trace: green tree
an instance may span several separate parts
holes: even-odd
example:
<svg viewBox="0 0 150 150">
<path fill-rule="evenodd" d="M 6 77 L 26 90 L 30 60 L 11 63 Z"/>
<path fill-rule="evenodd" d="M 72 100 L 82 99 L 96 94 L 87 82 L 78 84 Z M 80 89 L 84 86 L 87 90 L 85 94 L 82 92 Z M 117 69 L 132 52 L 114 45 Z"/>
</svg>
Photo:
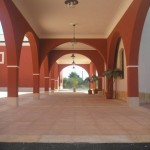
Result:
<svg viewBox="0 0 150 150">
<path fill-rule="evenodd" d="M 67 77 L 69 78 L 64 78 L 63 81 L 63 87 L 66 88 L 73 88 L 82 87 L 83 81 L 82 77 L 81 79 L 80 76 L 75 72 L 71 72 L 69 76 Z"/>
<path fill-rule="evenodd" d="M 80 78 L 78 74 L 75 72 L 71 72 L 69 76 L 69 78 Z"/>
<path fill-rule="evenodd" d="M 75 72 L 71 72 L 69 76 L 69 79 L 71 84 L 73 88 L 76 88 L 79 82 L 79 78 L 80 78 L 78 74 Z"/>
<path fill-rule="evenodd" d="M 71 85 L 68 79 L 69 78 L 64 78 L 63 81 L 63 88 L 71 88 Z"/>
<path fill-rule="evenodd" d="M 71 77 L 69 80 L 71 84 L 72 87 L 75 88 L 77 87 L 78 83 L 78 78 L 74 77 Z"/>
</svg>

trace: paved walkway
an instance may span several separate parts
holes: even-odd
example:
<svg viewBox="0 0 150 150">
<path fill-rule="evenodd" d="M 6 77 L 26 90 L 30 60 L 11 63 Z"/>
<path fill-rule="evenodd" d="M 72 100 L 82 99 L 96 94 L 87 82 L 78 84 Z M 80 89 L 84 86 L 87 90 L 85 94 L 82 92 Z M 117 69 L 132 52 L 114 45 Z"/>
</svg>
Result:
<svg viewBox="0 0 150 150">
<path fill-rule="evenodd" d="M 108 100 L 98 95 L 91 95 L 79 93 L 57 93 L 48 95 L 41 94 L 39 100 L 32 100 L 32 94 L 22 95 L 19 97 L 20 101 L 20 107 L 12 107 L 5 105 L 0 105 L 0 142 L 41 142 L 45 143 L 70 142 L 80 142 L 103 143 L 121 143 L 150 142 L 150 110 L 142 107 L 132 108 L 128 107 L 126 103 L 122 101 L 116 100 Z"/>
</svg>

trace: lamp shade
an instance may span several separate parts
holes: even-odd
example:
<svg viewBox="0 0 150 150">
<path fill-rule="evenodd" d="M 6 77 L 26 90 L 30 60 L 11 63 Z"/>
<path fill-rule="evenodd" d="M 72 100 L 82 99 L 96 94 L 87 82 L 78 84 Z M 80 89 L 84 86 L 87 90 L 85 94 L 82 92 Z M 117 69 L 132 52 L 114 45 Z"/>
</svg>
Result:
<svg viewBox="0 0 150 150">
<path fill-rule="evenodd" d="M 70 8 L 74 8 L 76 4 L 77 5 L 79 3 L 78 0 L 65 0 L 65 4 Z"/>
</svg>

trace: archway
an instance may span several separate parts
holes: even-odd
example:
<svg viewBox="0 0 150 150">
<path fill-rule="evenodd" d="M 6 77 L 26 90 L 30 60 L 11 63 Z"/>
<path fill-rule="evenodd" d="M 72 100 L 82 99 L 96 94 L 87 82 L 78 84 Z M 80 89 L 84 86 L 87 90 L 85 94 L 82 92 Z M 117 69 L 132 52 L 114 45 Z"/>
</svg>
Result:
<svg viewBox="0 0 150 150">
<path fill-rule="evenodd" d="M 123 73 L 122 76 L 117 78 L 114 85 L 113 90 L 114 88 L 114 97 L 118 99 L 127 101 L 127 69 L 126 56 L 124 44 L 122 38 L 120 38 L 117 46 L 115 58 L 115 68 L 122 70 Z"/>
<path fill-rule="evenodd" d="M 33 91 L 35 98 L 38 98 L 39 96 L 39 81 L 40 77 L 38 76 L 40 76 L 39 63 L 39 56 L 38 43 L 36 35 L 32 32 L 29 32 L 29 30 L 26 34 L 27 38 L 28 37 L 30 44 L 31 48 L 32 60 L 33 74 L 32 73 L 33 77 Z"/>
<path fill-rule="evenodd" d="M 30 92 L 39 93 L 39 66 L 38 53 L 37 44 L 33 34 L 31 32 L 27 32 L 24 37 L 23 39 L 21 51 L 19 59 L 19 66 L 20 64 L 19 71 L 19 86 L 24 89 L 21 90 L 25 91 L 23 90 Z M 32 88 L 33 86 L 33 90 Z"/>
<path fill-rule="evenodd" d="M 119 32 L 115 32 L 112 36 L 110 43 L 110 46 L 108 48 L 107 63 L 105 67 L 105 70 L 114 70 L 116 67 L 118 52 L 120 41 L 121 39 L 120 34 Z M 105 80 L 104 84 L 105 83 L 104 85 L 106 85 L 105 87 L 106 97 L 110 99 L 114 97 L 114 91 L 113 78 L 109 79 L 105 77 L 104 82 Z"/>
<path fill-rule="evenodd" d="M 105 39 L 89 39 L 91 40 L 85 39 L 77 39 L 77 42 L 80 43 L 81 43 L 90 47 L 96 51 L 100 56 L 104 63 L 105 61 L 106 63 L 106 59 L 107 45 L 107 40 Z M 42 49 L 42 50 L 40 54 L 40 64 L 42 64 L 42 62 L 44 59 L 48 54 L 49 53 L 55 49 L 55 48 L 67 43 L 70 43 L 70 39 L 53 39 L 49 40 L 41 40 L 40 43 L 40 49 Z M 73 48 L 69 49 L 72 50 L 72 49 Z M 85 48 L 84 50 L 86 50 Z"/>
<path fill-rule="evenodd" d="M 56 40 L 44 40 L 46 41 L 41 40 L 40 49 L 43 49 L 43 52 L 41 53 L 47 53 L 49 54 L 45 57 L 44 54 L 41 54 L 41 57 L 40 68 L 43 63 L 44 60 L 47 56 L 49 61 L 48 63 L 50 72 L 53 65 L 57 60 L 58 59 L 62 56 L 67 54 L 76 53 L 84 55 L 89 58 L 91 59 L 91 60 L 95 65 L 98 73 L 99 81 L 100 84 L 98 85 L 101 92 L 102 88 L 102 79 L 104 68 L 105 59 L 102 56 L 95 47 L 99 46 L 100 49 L 102 49 L 102 52 L 106 47 L 105 48 L 106 41 L 104 40 L 96 40 L 92 41 L 86 40 L 79 39 L 81 40 L 77 40 L 77 43 L 86 46 L 86 48 L 81 47 L 83 46 L 76 47 L 72 47 L 72 46 L 69 39 L 63 39 L 65 40 L 60 39 Z M 65 44 L 70 44 L 69 49 L 68 47 L 62 48 L 62 45 L 67 45 Z M 90 44 L 85 45 L 87 44 L 84 44 L 89 42 L 91 42 L 91 44 L 91 45 L 95 45 L 96 46 L 89 46 Z M 53 50 L 50 49 L 53 48 Z M 43 61 L 41 60 L 43 59 Z M 106 54 L 106 51 L 105 52 Z M 44 57 L 44 59 L 43 58 Z"/>
<path fill-rule="evenodd" d="M 102 76 L 102 74 L 104 70 L 104 62 L 101 58 L 97 52 L 98 51 L 90 50 L 54 50 L 50 52 L 48 57 L 49 61 L 49 65 L 50 69 L 57 60 L 64 55 L 69 54 L 70 54 L 70 57 L 72 53 L 75 53 L 83 55 L 89 58 L 95 65 L 98 72 L 98 75 L 101 76 Z"/>
<path fill-rule="evenodd" d="M 64 81 L 65 83 L 65 81 L 69 81 L 70 77 L 71 74 L 74 73 L 79 76 L 78 80 L 78 84 L 76 88 L 78 92 L 79 91 L 82 91 L 82 93 L 85 89 L 87 92 L 87 88 L 90 86 L 85 83 L 84 84 L 84 80 L 88 77 L 89 77 L 89 76 L 88 72 L 83 68 L 86 68 L 86 64 L 85 67 L 83 63 L 82 65 L 79 64 L 74 66 L 72 65 L 64 65 L 61 67 L 63 68 L 58 71 L 60 72 L 59 75 L 60 76 L 59 83 L 60 89 L 70 88 L 69 86 L 65 85 Z M 67 85 L 67 82 L 66 83 Z"/>
<path fill-rule="evenodd" d="M 72 65 L 68 65 L 64 66 L 66 65 L 62 66 L 63 67 L 61 71 L 60 69 L 59 71 L 62 72 L 63 77 L 68 77 L 71 72 L 76 72 L 83 80 L 90 75 L 89 74 L 87 71 L 89 70 L 86 70 L 86 65 L 82 64 L 84 65 L 78 65 L 80 64 L 74 66 Z"/>
<path fill-rule="evenodd" d="M 114 69 L 115 65 L 115 55 L 117 52 L 119 43 L 120 43 L 121 36 L 119 32 L 115 32 L 112 37 L 109 49 L 108 50 L 108 54 L 106 68 L 109 69 Z"/>
<path fill-rule="evenodd" d="M 58 86 L 58 81 L 58 76 L 60 80 L 60 73 L 63 68 L 72 64 L 73 61 L 75 64 L 76 65 L 82 66 L 89 74 L 90 78 L 91 77 L 94 75 L 96 75 L 97 68 L 96 68 L 97 66 L 92 63 L 92 61 L 86 56 L 91 56 L 89 55 L 85 55 L 87 54 L 86 52 L 84 53 L 79 52 L 79 50 L 77 51 L 68 51 L 66 50 L 62 52 L 63 51 L 59 51 L 59 52 L 54 50 L 52 55 L 50 55 L 54 57 L 49 57 L 50 71 L 51 84 L 49 84 L 53 87 L 50 89 L 54 90 L 54 85 L 56 81 Z M 96 85 L 93 81 L 93 83 L 90 82 L 90 86 L 92 89 L 96 89 Z M 102 84 L 100 81 L 101 84 L 99 84 L 98 88 L 101 89 L 102 89 Z M 74 58 L 70 58 L 72 57 L 73 54 L 74 56 Z M 100 79 L 98 80 L 99 82 L 100 80 Z"/>
<path fill-rule="evenodd" d="M 22 43 L 25 33 L 28 37 L 28 31 L 31 31 L 36 40 L 37 43 L 38 41 L 38 39 L 36 35 L 30 26 L 23 17 L 19 12 L 18 14 L 18 10 L 14 5 L 12 1 L 8 1 L 7 4 L 5 1 L 1 1 L 0 10 L 0 19 L 1 19 L 4 31 L 6 43 L 7 53 L 7 57 L 8 81 L 8 95 L 9 99 L 8 104 L 10 100 L 10 105 L 17 104 L 18 104 L 18 84 L 19 66 L 20 57 L 21 51 Z M 17 21 L 15 21 L 11 18 L 15 18 L 11 15 L 14 15 L 17 19 Z M 30 43 L 31 47 L 33 42 Z M 40 57 L 37 57 L 37 61 L 38 59 Z M 12 12 L 13 10 L 13 14 Z"/>
<path fill-rule="evenodd" d="M 111 98 L 116 98 L 124 100 L 128 101 L 127 100 L 127 69 L 126 71 L 127 66 L 126 63 L 127 65 L 126 51 L 123 39 L 118 31 L 117 33 L 116 31 L 112 37 L 111 43 L 110 44 L 108 56 L 106 69 L 111 69 L 111 70 L 115 69 L 119 69 L 122 70 L 123 74 L 121 78 L 117 78 L 113 84 L 112 85 L 110 80 L 105 80 L 107 87 L 106 85 L 105 90 L 109 93 L 111 93 Z"/>
</svg>

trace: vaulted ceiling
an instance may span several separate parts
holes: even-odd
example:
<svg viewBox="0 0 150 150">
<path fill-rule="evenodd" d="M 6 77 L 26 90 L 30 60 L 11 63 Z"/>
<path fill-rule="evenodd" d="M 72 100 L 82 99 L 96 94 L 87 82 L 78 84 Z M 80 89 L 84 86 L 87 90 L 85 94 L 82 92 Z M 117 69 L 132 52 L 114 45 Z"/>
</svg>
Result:
<svg viewBox="0 0 150 150">
<path fill-rule="evenodd" d="M 12 0 L 16 6 L 39 37 L 40 38 L 73 38 L 73 28 L 72 24 L 75 23 L 78 25 L 75 28 L 75 34 L 76 38 L 107 38 L 109 35 L 133 1 L 134 0 L 78 0 L 79 4 L 74 8 L 69 8 L 65 5 L 64 0 Z M 75 47 L 76 50 L 94 50 L 93 48 L 88 46 L 84 44 L 77 43 Z M 55 50 L 72 50 L 72 47 L 70 43 L 66 43 L 55 48 Z M 80 57 L 81 60 L 85 58 Z M 63 62 L 60 59 L 59 62 Z M 84 61 L 87 62 L 87 60 Z"/>
</svg>

